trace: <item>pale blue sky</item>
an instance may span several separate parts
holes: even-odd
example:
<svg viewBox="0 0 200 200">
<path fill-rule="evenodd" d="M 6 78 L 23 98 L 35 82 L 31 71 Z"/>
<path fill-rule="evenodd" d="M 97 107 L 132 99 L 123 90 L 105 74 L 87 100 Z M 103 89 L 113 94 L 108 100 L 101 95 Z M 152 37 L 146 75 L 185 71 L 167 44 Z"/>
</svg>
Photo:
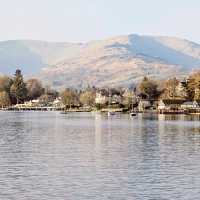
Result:
<svg viewBox="0 0 200 200">
<path fill-rule="evenodd" d="M 30 39 L 54 41 L 62 41 L 81 42 L 98 39 L 103 39 L 112 36 L 135 33 L 149 35 L 164 35 L 182 37 L 200 43 L 200 27 L 199 23 L 200 17 L 200 0 L 0 0 L 0 40 L 21 39 Z"/>
</svg>

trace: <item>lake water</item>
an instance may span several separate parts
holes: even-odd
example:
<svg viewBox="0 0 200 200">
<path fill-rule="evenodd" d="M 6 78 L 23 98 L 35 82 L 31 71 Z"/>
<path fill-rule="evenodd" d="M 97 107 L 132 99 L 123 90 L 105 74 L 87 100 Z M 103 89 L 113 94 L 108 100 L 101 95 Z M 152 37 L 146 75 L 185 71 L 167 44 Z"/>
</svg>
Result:
<svg viewBox="0 0 200 200">
<path fill-rule="evenodd" d="M 65 115 L 55 112 L 0 112 L 0 200 L 108 200 L 174 200 L 196 200 L 200 199 L 200 118 L 187 116 L 139 115 L 131 119 L 128 115 L 123 114 L 114 116 L 108 118 L 106 115 L 87 113 L 73 113 Z"/>
</svg>

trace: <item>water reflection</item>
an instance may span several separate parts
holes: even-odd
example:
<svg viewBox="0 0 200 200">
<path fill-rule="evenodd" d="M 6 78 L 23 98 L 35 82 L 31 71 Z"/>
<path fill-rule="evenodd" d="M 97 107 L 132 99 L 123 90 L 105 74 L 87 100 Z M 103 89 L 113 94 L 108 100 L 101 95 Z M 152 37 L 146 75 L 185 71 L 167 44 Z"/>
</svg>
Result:
<svg viewBox="0 0 200 200">
<path fill-rule="evenodd" d="M 178 121 L 176 120 L 185 121 L 200 121 L 200 115 L 194 114 L 195 115 L 190 114 L 192 115 L 181 115 L 183 114 L 177 115 L 171 115 L 159 114 L 158 117 L 159 120 L 170 121 Z"/>
<path fill-rule="evenodd" d="M 108 118 L 107 115 L 86 113 L 73 113 L 66 115 L 62 115 L 52 112 L 4 113 L 0 113 L 0 199 L 42 199 L 46 200 L 75 199 L 90 199 L 94 200 L 99 199 L 142 199 L 146 200 L 153 199 L 179 199 L 183 200 L 194 199 L 199 199 L 200 169 L 200 129 L 199 116 L 176 116 L 162 115 L 140 114 L 136 117 L 132 118 L 125 114 L 118 114 Z"/>
<path fill-rule="evenodd" d="M 95 116 L 95 148 L 98 153 L 101 149 L 102 137 L 102 115 L 100 113 L 96 113 Z"/>
</svg>

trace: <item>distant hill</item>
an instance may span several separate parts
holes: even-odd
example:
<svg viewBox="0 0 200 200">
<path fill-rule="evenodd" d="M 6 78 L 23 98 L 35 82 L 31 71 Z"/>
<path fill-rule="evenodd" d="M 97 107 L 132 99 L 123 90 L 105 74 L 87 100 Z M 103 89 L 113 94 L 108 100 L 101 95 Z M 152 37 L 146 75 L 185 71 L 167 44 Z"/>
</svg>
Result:
<svg viewBox="0 0 200 200">
<path fill-rule="evenodd" d="M 36 74 L 46 83 L 58 88 L 71 87 L 83 87 L 88 85 L 105 86 L 125 86 L 136 82 L 146 75 L 160 79 L 175 76 L 186 75 L 194 69 L 200 69 L 200 45 L 196 43 L 187 40 L 171 37 L 165 37 L 143 36 L 133 34 L 133 35 L 115 37 L 105 40 L 94 41 L 83 44 L 63 43 L 57 43 L 37 41 L 14 41 L 0 42 L 0 73 L 12 73 L 18 65 L 22 69 L 24 73 L 30 76 Z"/>
<path fill-rule="evenodd" d="M 20 68 L 27 76 L 32 74 L 39 73 L 43 67 L 47 67 L 53 65 L 62 60 L 74 55 L 79 52 L 81 48 L 81 44 L 63 43 L 56 43 L 40 41 L 26 40 L 15 40 L 11 41 L 0 42 L 0 72 L 5 74 L 9 74 L 14 72 L 16 68 Z"/>
</svg>

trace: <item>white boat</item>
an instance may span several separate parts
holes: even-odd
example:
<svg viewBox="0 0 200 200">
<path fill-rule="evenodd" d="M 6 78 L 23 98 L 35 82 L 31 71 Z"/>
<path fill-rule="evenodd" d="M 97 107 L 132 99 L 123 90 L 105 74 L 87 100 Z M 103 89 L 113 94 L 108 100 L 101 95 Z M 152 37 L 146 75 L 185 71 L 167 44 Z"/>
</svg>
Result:
<svg viewBox="0 0 200 200">
<path fill-rule="evenodd" d="M 134 102 L 135 90 L 135 88 L 132 95 L 132 109 L 130 113 L 131 118 L 132 117 L 137 115 L 136 111 L 135 113 L 134 111 L 134 107 L 133 106 Z"/>
<path fill-rule="evenodd" d="M 135 112 L 131 111 L 130 114 L 131 117 L 136 116 L 138 114 Z"/>
</svg>

